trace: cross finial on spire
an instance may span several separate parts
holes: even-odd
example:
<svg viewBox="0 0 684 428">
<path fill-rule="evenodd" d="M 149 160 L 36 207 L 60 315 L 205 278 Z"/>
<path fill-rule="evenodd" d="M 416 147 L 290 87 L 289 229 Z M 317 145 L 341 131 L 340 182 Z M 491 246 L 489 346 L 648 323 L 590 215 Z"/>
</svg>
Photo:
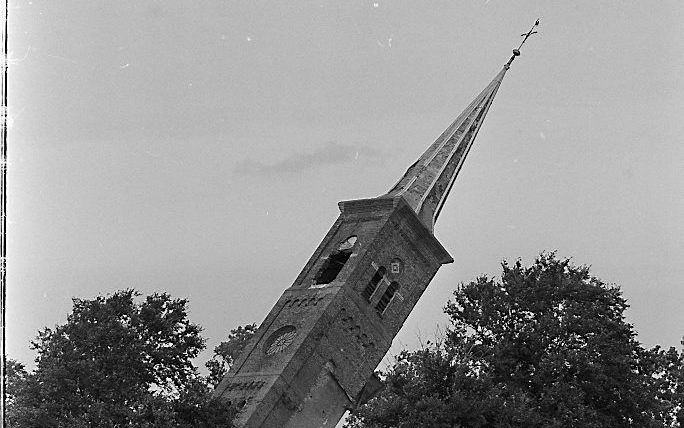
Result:
<svg viewBox="0 0 684 428">
<path fill-rule="evenodd" d="M 524 37 L 517 49 L 513 49 L 513 54 L 509 60 L 505 65 L 505 68 L 508 70 L 515 57 L 520 55 L 520 50 L 523 45 L 532 34 L 536 34 L 535 28 L 539 25 L 541 19 L 537 19 L 534 24 L 528 32 L 520 35 Z"/>
</svg>

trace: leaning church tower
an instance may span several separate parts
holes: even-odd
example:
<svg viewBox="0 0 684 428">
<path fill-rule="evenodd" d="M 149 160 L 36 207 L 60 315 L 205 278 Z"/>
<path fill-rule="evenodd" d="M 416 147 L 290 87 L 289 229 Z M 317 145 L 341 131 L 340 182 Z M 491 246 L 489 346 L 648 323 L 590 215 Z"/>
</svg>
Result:
<svg viewBox="0 0 684 428">
<path fill-rule="evenodd" d="M 379 383 L 373 372 L 390 347 L 393 339 L 441 265 L 454 261 L 433 234 L 433 227 L 507 71 L 519 52 L 518 47 L 503 68 L 484 89 L 406 172 L 387 193 L 375 198 L 339 202 L 341 213 L 292 285 L 285 290 L 229 372 L 216 389 L 214 395 L 237 404 L 242 408 L 237 424 L 245 428 L 270 427 L 313 428 L 335 426 L 345 411 L 369 399 L 377 390 Z M 533 33 L 538 20 L 523 41 Z"/>
</svg>

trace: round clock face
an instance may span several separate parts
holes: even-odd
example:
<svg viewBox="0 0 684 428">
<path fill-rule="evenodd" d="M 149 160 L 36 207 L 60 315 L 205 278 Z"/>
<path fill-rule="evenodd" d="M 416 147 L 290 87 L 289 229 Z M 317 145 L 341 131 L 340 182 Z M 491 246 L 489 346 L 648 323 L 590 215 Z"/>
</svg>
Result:
<svg viewBox="0 0 684 428">
<path fill-rule="evenodd" d="M 296 328 L 293 326 L 285 326 L 273 333 L 269 339 L 267 345 L 265 353 L 268 355 L 272 355 L 282 351 L 293 342 L 296 336 Z"/>
</svg>

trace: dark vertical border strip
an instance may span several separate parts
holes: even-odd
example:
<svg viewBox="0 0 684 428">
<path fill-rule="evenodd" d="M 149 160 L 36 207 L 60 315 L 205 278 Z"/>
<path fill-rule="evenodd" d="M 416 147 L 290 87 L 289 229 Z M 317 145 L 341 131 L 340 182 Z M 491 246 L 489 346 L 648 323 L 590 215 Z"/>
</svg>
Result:
<svg viewBox="0 0 684 428">
<path fill-rule="evenodd" d="M 4 428 L 6 424 L 6 410 L 5 406 L 6 398 L 6 390 L 5 386 L 6 378 L 6 358 L 5 354 L 6 334 L 5 326 L 6 316 L 6 244 L 7 186 L 7 121 L 8 65 L 8 20 L 9 0 L 5 0 L 4 5 L 4 22 L 2 38 L 3 39 L 2 66 L 2 97 L 0 133 L 0 142 L 2 154 L 0 172 L 1 189 L 0 214 L 0 290 L 1 295 L 0 307 L 1 317 L 0 321 L 1 325 L 1 361 L 0 370 L 1 374 L 0 389 L 0 394 L 1 398 L 0 409 L 1 416 L 0 421 L 0 427 Z"/>
</svg>

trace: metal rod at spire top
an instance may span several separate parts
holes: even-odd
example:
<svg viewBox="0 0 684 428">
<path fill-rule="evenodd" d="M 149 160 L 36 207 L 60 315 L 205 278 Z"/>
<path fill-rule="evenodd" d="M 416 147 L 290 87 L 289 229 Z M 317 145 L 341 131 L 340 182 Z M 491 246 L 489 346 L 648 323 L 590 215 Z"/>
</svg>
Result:
<svg viewBox="0 0 684 428">
<path fill-rule="evenodd" d="M 531 35 L 539 33 L 534 29 L 540 24 L 540 19 L 537 19 L 533 25 L 527 33 L 520 34 L 524 37 L 517 49 L 513 49 L 513 54 L 509 60 L 505 65 L 505 68 L 508 69 L 515 58 L 515 57 L 520 55 L 520 49 Z"/>
</svg>

